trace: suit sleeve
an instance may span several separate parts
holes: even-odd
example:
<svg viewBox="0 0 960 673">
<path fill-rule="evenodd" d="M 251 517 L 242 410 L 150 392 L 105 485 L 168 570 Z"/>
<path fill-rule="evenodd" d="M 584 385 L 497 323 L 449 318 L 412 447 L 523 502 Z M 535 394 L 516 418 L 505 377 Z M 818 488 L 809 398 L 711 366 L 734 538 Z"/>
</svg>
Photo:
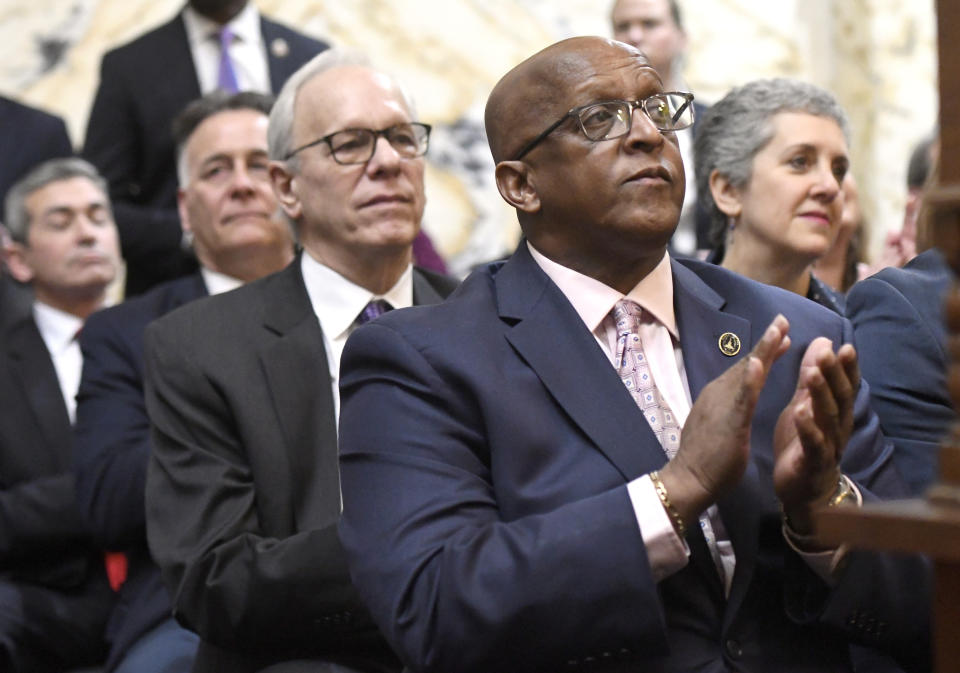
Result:
<svg viewBox="0 0 960 673">
<path fill-rule="evenodd" d="M 147 407 L 151 422 L 153 450 L 148 467 L 146 494 L 147 533 L 151 551 L 160 567 L 178 619 L 213 644 L 241 651 L 322 652 L 330 646 L 344 652 L 353 643 L 379 637 L 353 591 L 334 522 L 316 529 L 294 532 L 282 539 L 262 534 L 251 468 L 242 442 L 238 435 L 229 396 L 191 355 L 190 340 L 161 322 L 147 329 L 145 343 Z"/>
<path fill-rule="evenodd" d="M 919 495 L 933 481 L 940 442 L 955 417 L 946 382 L 947 359 L 936 334 L 914 305 L 898 288 L 879 278 L 872 277 L 855 285 L 847 298 L 847 313 L 853 323 L 862 376 L 870 383 L 871 403 L 879 418 L 884 431 L 896 447 L 895 460 L 913 493 Z"/>
<path fill-rule="evenodd" d="M 341 475 L 344 504 L 341 533 L 355 584 L 388 640 L 408 666 L 421 672 L 517 670 L 517 662 L 524 662 L 523 670 L 561 669 L 567 659 L 605 652 L 619 657 L 627 643 L 642 651 L 663 653 L 666 648 L 664 617 L 625 484 L 575 500 L 557 499 L 554 508 L 506 521 L 498 506 L 481 404 L 470 396 L 468 384 L 447 383 L 427 356 L 386 325 L 370 324 L 351 335 L 342 360 Z"/>
<path fill-rule="evenodd" d="M 79 508 L 101 547 L 116 550 L 142 546 L 145 542 L 144 494 L 147 462 L 150 453 L 149 424 L 143 397 L 142 367 L 136 345 L 128 340 L 142 337 L 107 319 L 107 314 L 98 314 L 88 320 L 80 339 L 84 362 L 78 397 L 73 449 Z"/>
<path fill-rule="evenodd" d="M 82 155 L 96 167 L 108 182 L 111 201 L 120 236 L 123 256 L 129 264 L 156 264 L 156 256 L 179 252 L 182 234 L 177 212 L 174 207 L 160 208 L 139 204 L 135 198 L 142 187 L 137 183 L 142 172 L 143 151 L 139 139 L 144 132 L 135 112 L 136 108 L 123 66 L 121 53 L 111 52 L 103 57 L 99 84 L 89 118 Z M 153 129 L 154 133 L 170 134 L 170 128 Z"/>
<path fill-rule="evenodd" d="M 801 624 L 817 621 L 845 634 L 851 641 L 884 650 L 893 654 L 902 662 L 909 662 L 908 670 L 928 670 L 930 662 L 930 603 L 932 595 L 932 577 L 930 563 L 921 556 L 857 550 L 847 552 L 833 584 L 829 589 L 788 551 L 787 576 L 794 581 L 787 583 L 786 607 L 791 618 Z M 856 482 L 866 502 L 904 498 L 908 496 L 905 484 L 894 462 L 895 448 L 881 431 L 880 423 L 870 404 L 871 392 L 869 383 L 863 380 L 857 396 L 854 409 L 854 429 L 841 460 L 841 470 Z M 851 343 L 853 339 L 852 325 L 844 319 L 842 343 Z"/>
</svg>

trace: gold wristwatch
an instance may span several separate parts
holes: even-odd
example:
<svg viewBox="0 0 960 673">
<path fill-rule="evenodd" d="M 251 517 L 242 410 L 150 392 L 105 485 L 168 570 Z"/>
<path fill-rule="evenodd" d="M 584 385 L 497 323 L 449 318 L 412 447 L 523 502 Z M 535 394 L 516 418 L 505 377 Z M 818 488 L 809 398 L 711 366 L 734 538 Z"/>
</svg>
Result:
<svg viewBox="0 0 960 673">
<path fill-rule="evenodd" d="M 845 505 L 860 505 L 862 501 L 858 491 L 850 479 L 845 475 L 841 473 L 838 482 L 836 490 L 828 502 L 828 507 L 833 507 Z"/>
</svg>

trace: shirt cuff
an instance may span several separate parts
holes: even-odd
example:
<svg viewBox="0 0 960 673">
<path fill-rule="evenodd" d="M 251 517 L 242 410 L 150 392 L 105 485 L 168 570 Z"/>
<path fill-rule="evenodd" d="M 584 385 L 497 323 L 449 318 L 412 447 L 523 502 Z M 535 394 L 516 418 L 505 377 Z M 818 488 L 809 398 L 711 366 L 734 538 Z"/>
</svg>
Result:
<svg viewBox="0 0 960 673">
<path fill-rule="evenodd" d="M 801 558 L 813 572 L 831 587 L 836 585 L 836 578 L 837 570 L 841 567 L 849 549 L 846 545 L 842 545 L 837 548 L 818 552 L 803 551 L 798 544 L 804 543 L 804 537 L 797 534 L 791 530 L 785 518 L 782 525 L 782 534 L 787 543 Z M 840 476 L 852 492 L 855 502 L 855 507 L 862 507 L 863 497 L 857 485 L 845 475 Z"/>
<path fill-rule="evenodd" d="M 653 577 L 658 582 L 677 572 L 687 565 L 690 551 L 685 541 L 677 535 L 672 523 L 657 494 L 651 479 L 647 474 L 626 484 L 628 492 L 641 533 Z"/>
</svg>

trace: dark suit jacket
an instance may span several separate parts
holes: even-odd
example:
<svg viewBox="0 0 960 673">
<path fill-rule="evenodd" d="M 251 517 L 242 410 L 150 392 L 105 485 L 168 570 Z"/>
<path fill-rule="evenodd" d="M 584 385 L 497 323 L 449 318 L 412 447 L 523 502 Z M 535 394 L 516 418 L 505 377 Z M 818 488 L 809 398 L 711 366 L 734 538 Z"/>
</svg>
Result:
<svg viewBox="0 0 960 673">
<path fill-rule="evenodd" d="M 178 15 L 169 22 L 106 54 L 103 58 L 99 85 L 89 119 L 83 153 L 107 178 L 120 235 L 123 254 L 128 263 L 127 294 L 139 293 L 161 281 L 182 275 L 196 269 L 196 262 L 180 246 L 182 234 L 176 208 L 177 183 L 171 122 L 187 104 L 201 95 L 182 17 Z M 327 45 L 263 17 L 261 21 L 272 90 L 277 92 L 289 76 Z M 288 51 L 279 57 L 270 46 L 277 40 L 285 41 Z"/>
<path fill-rule="evenodd" d="M 3 210 L 7 190 L 31 169 L 47 159 L 72 156 L 73 150 L 64 121 L 58 117 L 0 96 L 0 188 L 0 213 Z"/>
<path fill-rule="evenodd" d="M 128 578 L 122 586 L 106 634 L 111 647 L 106 669 L 111 671 L 138 638 L 171 615 L 170 600 L 147 548 L 144 507 L 144 494 L 147 464 L 150 451 L 149 424 L 143 394 L 143 333 L 149 322 L 181 305 L 208 294 L 202 278 L 197 274 L 163 284 L 144 295 L 94 314 L 86 322 L 79 341 L 84 354 L 84 366 L 79 390 L 73 452 L 80 512 L 101 548 L 124 551 L 128 558 Z"/>
<path fill-rule="evenodd" d="M 848 322 L 807 300 L 700 262 L 673 263 L 675 304 L 685 367 L 692 395 L 748 352 L 778 312 L 790 319 L 792 347 L 773 368 L 758 406 L 751 437 L 752 457 L 739 487 L 719 502 L 719 510 L 736 553 L 736 571 L 727 601 L 699 527 L 687 536 L 693 554 L 685 569 L 656 584 L 625 485 L 666 463 L 663 450 L 607 358 L 568 301 L 522 246 L 509 262 L 473 274 L 445 304 L 386 316 L 357 330 L 347 342 L 341 369 L 341 477 L 344 505 L 340 532 L 356 588 L 390 643 L 413 671 L 473 672 L 586 670 L 811 672 L 850 670 L 845 634 L 890 646 L 925 636 L 924 579 L 924 564 L 912 559 L 900 566 L 874 555 L 852 554 L 840 585 L 832 593 L 785 543 L 772 482 L 772 435 L 777 416 L 794 392 L 801 353 L 815 336 L 826 335 L 839 345 L 853 336 Z M 855 433 L 843 458 L 843 469 L 867 491 L 903 493 L 864 388 L 857 401 Z M 723 332 L 738 334 L 743 344 L 738 357 L 723 356 L 716 343 Z"/>
<path fill-rule="evenodd" d="M 77 513 L 70 452 L 71 428 L 53 363 L 30 313 L 7 326 L 0 339 L 0 522 L 0 578 L 24 585 L 37 585 L 53 590 L 42 594 L 43 604 L 24 606 L 24 612 L 37 618 L 79 624 L 99 635 L 113 602 L 113 595 L 105 581 L 102 557 Z M 67 595 L 86 595 L 89 599 L 81 603 L 66 599 Z"/>
<path fill-rule="evenodd" d="M 894 460 L 914 494 L 921 494 L 935 477 L 939 444 L 956 418 L 947 386 L 948 359 L 943 311 L 945 294 L 954 281 L 953 275 L 939 252 L 932 250 L 918 256 L 902 269 L 888 268 L 854 285 L 847 295 L 847 315 L 853 324 L 863 377 L 870 382 L 871 400 L 884 432 L 895 444 Z"/>
<path fill-rule="evenodd" d="M 279 661 L 302 658 L 335 660 L 365 671 L 391 670 L 400 668 L 355 598 L 335 528 L 340 510 L 335 419 L 329 373 L 320 327 L 307 296 L 298 259 L 289 268 L 229 293 L 192 303 L 151 324 L 146 333 L 147 397 L 154 447 L 147 478 L 147 519 L 149 544 L 171 592 L 175 613 L 182 623 L 202 635 L 195 671 L 254 671 Z M 452 290 L 452 280 L 417 270 L 414 277 L 414 303 L 435 303 Z"/>
</svg>

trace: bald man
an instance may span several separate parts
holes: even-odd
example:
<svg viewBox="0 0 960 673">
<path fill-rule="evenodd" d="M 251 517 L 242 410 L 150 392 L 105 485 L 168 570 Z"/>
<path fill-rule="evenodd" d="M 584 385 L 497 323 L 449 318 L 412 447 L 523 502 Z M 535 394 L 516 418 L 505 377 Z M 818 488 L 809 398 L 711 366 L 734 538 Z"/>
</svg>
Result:
<svg viewBox="0 0 960 673">
<path fill-rule="evenodd" d="M 343 512 L 340 530 L 355 587 L 406 666 L 417 672 L 559 671 L 848 671 L 848 642 L 882 642 L 894 648 L 925 639 L 925 565 L 832 549 L 813 536 L 812 513 L 818 506 L 855 507 L 864 500 L 903 492 L 859 378 L 849 322 L 809 301 L 706 264 L 671 260 L 666 249 L 680 212 L 685 181 L 674 132 L 690 123 L 687 95 L 665 95 L 661 80 L 637 49 L 601 38 L 573 38 L 550 47 L 517 66 L 496 85 L 487 104 L 486 121 L 501 196 L 516 209 L 525 238 L 511 259 L 476 272 L 444 304 L 389 314 L 351 334 L 342 360 L 340 445 Z"/>
</svg>

